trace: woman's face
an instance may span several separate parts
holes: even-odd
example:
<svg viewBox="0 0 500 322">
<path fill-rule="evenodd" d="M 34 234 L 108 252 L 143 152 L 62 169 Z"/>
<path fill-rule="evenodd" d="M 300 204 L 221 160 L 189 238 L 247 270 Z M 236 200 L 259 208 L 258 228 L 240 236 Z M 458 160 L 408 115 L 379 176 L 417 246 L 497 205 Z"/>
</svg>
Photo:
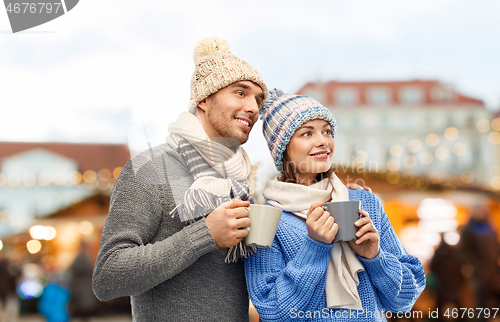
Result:
<svg viewBox="0 0 500 322">
<path fill-rule="evenodd" d="M 290 141 L 287 148 L 288 157 L 292 167 L 301 181 L 306 180 L 315 179 L 317 174 L 325 172 L 330 168 L 333 162 L 333 157 L 335 145 L 330 124 L 324 120 L 320 119 L 316 119 L 307 122 L 297 129 Z"/>
</svg>

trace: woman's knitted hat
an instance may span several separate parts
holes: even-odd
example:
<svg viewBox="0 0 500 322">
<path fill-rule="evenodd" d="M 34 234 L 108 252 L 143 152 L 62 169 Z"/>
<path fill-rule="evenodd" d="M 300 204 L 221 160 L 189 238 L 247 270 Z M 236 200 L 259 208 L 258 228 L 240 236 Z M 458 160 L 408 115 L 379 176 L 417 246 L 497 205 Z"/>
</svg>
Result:
<svg viewBox="0 0 500 322">
<path fill-rule="evenodd" d="M 330 111 L 317 101 L 307 96 L 285 94 L 281 89 L 274 89 L 269 92 L 267 100 L 259 113 L 260 117 L 263 121 L 263 133 L 276 166 L 277 170 L 283 173 L 283 154 L 291 138 L 297 129 L 303 124 L 311 120 L 318 119 L 322 119 L 331 124 L 332 136 L 335 140 L 337 128 L 336 121 Z"/>
<path fill-rule="evenodd" d="M 202 101 L 210 95 L 227 86 L 239 81 L 249 80 L 260 86 L 265 96 L 267 96 L 267 88 L 263 80 L 257 71 L 249 64 L 231 53 L 228 43 L 217 38 L 205 38 L 197 43 L 194 50 L 194 61 L 196 65 L 191 81 L 191 100 L 189 110 L 193 114 L 196 110 L 197 104 Z"/>
</svg>

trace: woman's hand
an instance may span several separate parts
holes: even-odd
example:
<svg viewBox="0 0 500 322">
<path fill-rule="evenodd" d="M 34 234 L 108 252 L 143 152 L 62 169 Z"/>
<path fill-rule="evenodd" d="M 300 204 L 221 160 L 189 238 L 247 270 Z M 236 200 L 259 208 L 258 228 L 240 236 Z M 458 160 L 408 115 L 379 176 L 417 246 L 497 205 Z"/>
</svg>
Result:
<svg viewBox="0 0 500 322">
<path fill-rule="evenodd" d="M 367 191 L 372 192 L 372 189 L 370 187 L 366 186 L 363 187 L 355 183 L 347 183 L 346 186 L 349 189 L 354 190 L 363 189 Z"/>
<path fill-rule="evenodd" d="M 355 224 L 359 229 L 356 235 L 359 238 L 355 241 L 350 241 L 348 242 L 351 249 L 361 256 L 368 259 L 372 259 L 376 257 L 379 251 L 380 237 L 378 232 L 367 212 L 364 210 L 360 209 L 359 213 L 360 213 L 362 218 L 358 219 Z"/>
<path fill-rule="evenodd" d="M 310 208 L 307 214 L 307 218 L 306 222 L 308 234 L 309 237 L 319 242 L 328 244 L 332 243 L 338 231 L 338 224 L 335 223 L 334 219 L 329 212 L 322 209 L 323 203 L 313 203 Z"/>
</svg>

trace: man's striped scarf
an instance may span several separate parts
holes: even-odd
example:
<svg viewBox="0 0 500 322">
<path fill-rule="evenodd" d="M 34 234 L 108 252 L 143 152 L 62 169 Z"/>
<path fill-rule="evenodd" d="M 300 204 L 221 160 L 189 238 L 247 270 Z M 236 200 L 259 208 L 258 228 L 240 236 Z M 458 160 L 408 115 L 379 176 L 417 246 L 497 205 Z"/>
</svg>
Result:
<svg viewBox="0 0 500 322">
<path fill-rule="evenodd" d="M 212 140 L 206 135 L 200 122 L 195 116 L 189 113 L 181 113 L 179 119 L 168 126 L 171 134 L 166 140 L 179 153 L 185 162 L 194 178 L 194 182 L 184 195 L 183 199 L 171 216 L 178 216 L 182 222 L 189 222 L 206 216 L 212 212 L 221 204 L 234 198 L 246 201 L 253 197 L 254 188 L 250 178 L 251 172 L 251 167 L 249 159 L 242 147 L 238 146 L 236 152 Z M 225 261 L 232 262 L 256 252 L 256 248 L 252 246 L 246 246 L 243 241 L 229 249 Z"/>
</svg>

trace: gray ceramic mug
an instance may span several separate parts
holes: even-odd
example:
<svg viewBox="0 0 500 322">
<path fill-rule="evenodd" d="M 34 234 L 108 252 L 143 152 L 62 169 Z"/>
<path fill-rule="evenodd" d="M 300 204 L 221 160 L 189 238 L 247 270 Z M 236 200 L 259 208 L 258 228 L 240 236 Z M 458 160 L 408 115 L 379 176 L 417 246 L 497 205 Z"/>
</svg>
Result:
<svg viewBox="0 0 500 322">
<path fill-rule="evenodd" d="M 348 241 L 352 241 L 357 240 L 356 234 L 359 229 L 354 224 L 360 217 L 359 211 L 360 207 L 360 200 L 353 200 L 349 201 L 329 202 L 324 204 L 323 209 L 329 212 L 331 216 L 335 219 L 335 223 L 337 223 L 339 227 L 337 234 L 333 242 Z"/>
<path fill-rule="evenodd" d="M 249 233 L 245 239 L 245 243 L 251 246 L 255 246 L 259 248 L 270 248 L 272 244 L 280 219 L 282 213 L 281 209 L 275 207 L 257 204 L 251 204 L 247 209 L 249 213 L 248 217 L 250 218 L 251 222 L 250 227 L 246 227 Z"/>
</svg>

